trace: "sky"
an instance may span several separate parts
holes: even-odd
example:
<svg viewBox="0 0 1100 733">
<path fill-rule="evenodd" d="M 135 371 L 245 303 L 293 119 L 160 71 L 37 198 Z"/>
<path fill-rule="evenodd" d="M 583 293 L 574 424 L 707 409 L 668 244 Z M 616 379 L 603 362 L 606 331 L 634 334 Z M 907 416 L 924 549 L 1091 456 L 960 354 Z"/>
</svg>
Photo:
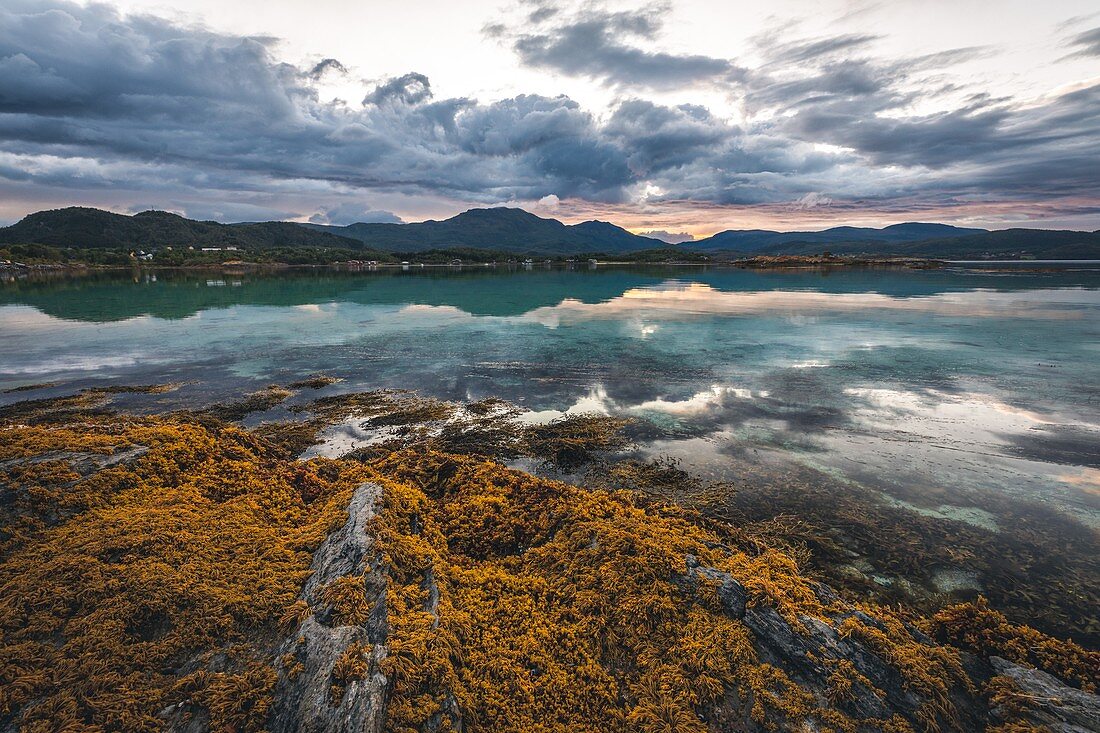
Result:
<svg viewBox="0 0 1100 733">
<path fill-rule="evenodd" d="M 879 226 L 904 221 L 938 221 L 970 226 L 1100 229 L 1100 10 L 1093 0 L 825 0 L 616 2 L 321 0 L 126 0 L 85 4 L 60 0 L 4 0 L 0 5 L 0 222 L 12 222 L 35 210 L 82 204 L 130 214 L 152 208 L 218 221 L 290 220 L 337 224 L 446 218 L 471 207 L 510 205 L 569 222 L 600 219 L 676 241 L 733 228 L 805 229 L 845 224 Z"/>
</svg>

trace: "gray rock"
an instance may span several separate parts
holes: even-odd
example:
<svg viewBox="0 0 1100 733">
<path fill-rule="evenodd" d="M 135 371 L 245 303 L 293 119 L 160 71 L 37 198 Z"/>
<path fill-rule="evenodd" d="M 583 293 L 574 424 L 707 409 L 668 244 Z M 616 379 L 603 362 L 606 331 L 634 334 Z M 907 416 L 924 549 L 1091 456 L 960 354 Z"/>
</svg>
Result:
<svg viewBox="0 0 1100 733">
<path fill-rule="evenodd" d="M 740 619 L 746 614 L 747 594 L 742 584 L 728 573 L 713 568 L 701 566 L 693 555 L 688 555 L 685 560 L 690 574 L 698 578 L 703 578 L 712 583 L 717 584 L 717 593 L 719 600 L 731 616 Z"/>
<path fill-rule="evenodd" d="M 820 704 L 835 707 L 856 718 L 888 719 L 896 713 L 916 724 L 924 700 L 908 688 L 900 673 L 872 650 L 856 639 L 841 637 L 836 628 L 847 618 L 854 617 L 872 628 L 883 629 L 881 622 L 857 609 L 850 607 L 822 618 L 801 615 L 795 627 L 775 609 L 768 606 L 747 607 L 748 595 L 743 585 L 728 573 L 701 565 L 696 557 L 689 555 L 685 558 L 687 573 L 682 582 L 717 584 L 718 598 L 730 616 L 741 620 L 753 633 L 754 647 L 760 660 L 782 669 L 799 685 L 816 696 Z M 845 699 L 830 703 L 830 678 L 840 660 L 848 661 L 871 685 L 855 680 Z M 959 709 L 959 721 L 965 729 L 981 729 L 984 715 L 982 703 L 960 690 L 954 695 Z M 741 709 L 715 709 L 707 716 L 713 720 L 747 720 Z M 813 590 L 824 603 L 843 605 L 837 595 L 828 586 L 818 585 Z M 801 721 L 773 721 L 782 728 L 800 725 Z M 914 640 L 920 643 L 932 643 L 922 634 L 914 634 Z M 756 726 L 741 722 L 745 730 L 756 730 Z M 724 705 L 747 704 L 727 699 Z"/>
<path fill-rule="evenodd" d="M 68 451 L 52 451 L 25 458 L 16 458 L 0 462 L 0 469 L 18 465 L 33 465 L 53 461 L 60 461 L 69 463 L 71 469 L 82 478 L 89 476 L 99 470 L 113 466 L 128 463 L 142 456 L 150 449 L 146 446 L 137 445 L 127 449 L 119 450 L 109 454 Z"/>
<path fill-rule="evenodd" d="M 313 613 L 301 623 L 296 633 L 282 644 L 278 651 L 279 673 L 268 727 L 271 733 L 359 731 L 377 733 L 382 731 L 389 686 L 378 665 L 385 656 L 387 620 L 385 602 L 386 582 L 367 531 L 382 489 L 377 484 L 364 484 L 356 490 L 349 505 L 349 515 L 346 524 L 328 537 L 314 555 L 311 574 L 301 593 Z M 322 601 L 321 592 L 329 583 L 343 576 L 362 577 L 368 596 L 373 602 L 367 623 L 362 626 L 333 624 L 331 611 Z M 334 687 L 333 666 L 355 644 L 362 648 L 369 671 L 365 678 L 351 681 L 344 687 Z"/>
<path fill-rule="evenodd" d="M 1045 726 L 1054 733 L 1097 733 L 1100 729 L 1100 696 L 1070 687 L 1054 676 L 1039 670 L 1015 664 L 997 656 L 993 656 L 988 660 L 997 674 L 1009 677 L 1026 697 L 1027 717 L 1035 725 Z"/>
</svg>

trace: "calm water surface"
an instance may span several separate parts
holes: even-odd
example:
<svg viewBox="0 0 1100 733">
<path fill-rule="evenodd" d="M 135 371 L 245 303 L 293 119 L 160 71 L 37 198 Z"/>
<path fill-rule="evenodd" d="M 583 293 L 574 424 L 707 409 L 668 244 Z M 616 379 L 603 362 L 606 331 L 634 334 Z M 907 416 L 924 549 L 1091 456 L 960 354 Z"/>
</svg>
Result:
<svg viewBox="0 0 1100 733">
<path fill-rule="evenodd" d="M 1060 269 L 955 266 L 939 271 L 868 270 L 763 272 L 726 269 L 634 269 L 353 273 L 117 275 L 43 282 L 10 281 L 0 286 L 0 390 L 50 381 L 55 387 L 0 395 L 0 403 L 65 393 L 88 385 L 187 382 L 177 393 L 144 398 L 159 407 L 207 403 L 266 385 L 323 373 L 346 379 L 328 391 L 401 387 L 448 399 L 505 398 L 527 407 L 533 421 L 586 410 L 644 418 L 642 452 L 680 457 L 690 469 L 721 479 L 736 465 L 788 466 L 871 487 L 896 503 L 924 490 L 945 498 L 943 504 L 913 509 L 996 529 L 995 518 L 972 506 L 952 505 L 952 490 L 981 489 L 1037 501 L 1097 528 L 1100 524 L 1100 270 L 1096 264 L 1078 263 Z"/>
</svg>

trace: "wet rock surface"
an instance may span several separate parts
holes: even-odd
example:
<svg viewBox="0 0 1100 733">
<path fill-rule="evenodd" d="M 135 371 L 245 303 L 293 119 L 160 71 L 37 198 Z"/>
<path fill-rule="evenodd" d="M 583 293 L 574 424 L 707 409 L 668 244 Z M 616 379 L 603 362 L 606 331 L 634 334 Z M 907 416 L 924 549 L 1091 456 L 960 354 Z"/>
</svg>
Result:
<svg viewBox="0 0 1100 733">
<path fill-rule="evenodd" d="M 0 469 L 18 465 L 30 465 L 48 462 L 64 462 L 82 478 L 89 476 L 99 470 L 113 466 L 130 462 L 145 454 L 149 448 L 145 446 L 134 446 L 107 454 L 70 451 L 52 451 L 24 458 L 18 458 L 0 462 Z"/>
</svg>

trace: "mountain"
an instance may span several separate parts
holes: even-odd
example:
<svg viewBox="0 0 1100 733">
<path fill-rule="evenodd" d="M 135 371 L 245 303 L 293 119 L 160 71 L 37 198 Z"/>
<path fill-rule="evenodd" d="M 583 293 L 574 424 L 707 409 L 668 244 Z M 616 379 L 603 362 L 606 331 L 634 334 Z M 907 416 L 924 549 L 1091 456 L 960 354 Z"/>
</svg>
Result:
<svg viewBox="0 0 1100 733">
<path fill-rule="evenodd" d="M 842 243 L 873 242 L 879 244 L 892 244 L 934 239 L 939 239 L 986 233 L 985 229 L 962 228 L 949 225 L 932 223 L 907 222 L 880 228 L 841 226 L 819 231 L 805 231 L 783 232 L 768 230 L 728 230 L 686 245 L 695 250 L 722 250 L 744 252 L 760 252 L 779 253 L 777 248 L 794 243 L 801 245 L 817 245 L 816 253 L 820 251 L 820 245 Z"/>
<path fill-rule="evenodd" d="M 164 211 L 148 211 L 129 216 L 91 208 L 72 207 L 62 209 L 37 212 L 6 228 L 0 228 L 0 244 L 43 244 L 62 247 L 87 248 L 106 248 L 209 247 L 235 246 L 241 249 L 265 249 L 275 247 L 321 247 L 351 249 L 363 249 L 361 242 L 324 231 L 311 230 L 290 222 L 271 222 L 232 224 L 192 220 Z"/>
<path fill-rule="evenodd" d="M 810 241 L 796 241 L 767 245 L 754 250 L 753 254 L 775 255 L 782 254 L 800 255 L 818 254 L 827 247 L 833 254 L 846 255 L 865 254 L 954 259 L 1012 259 L 1027 258 L 1050 259 L 1100 259 L 1100 232 L 1089 232 L 1025 229 L 1010 229 L 957 236 L 896 242 L 870 241 L 854 241 L 825 243 Z"/>
<path fill-rule="evenodd" d="M 446 220 L 404 224 L 358 223 L 342 227 L 277 221 L 229 224 L 192 220 L 164 211 L 148 211 L 128 216 L 80 206 L 33 213 L 12 226 L 0 229 L 0 244 L 42 244 L 62 247 L 104 249 L 153 249 L 161 247 L 236 247 L 242 250 L 321 248 L 355 250 L 361 257 L 379 257 L 382 252 L 409 253 L 460 248 L 524 254 L 570 255 L 589 253 L 622 254 L 670 247 L 664 242 L 635 234 L 608 222 L 588 221 L 573 225 L 535 215 L 518 208 L 471 209 Z M 1087 232 L 1019 229 L 991 231 L 933 223 L 907 222 L 880 228 L 840 226 L 818 231 L 726 230 L 708 238 L 675 246 L 683 252 L 760 254 L 820 254 L 824 249 L 836 254 L 861 254 L 943 258 L 1016 258 L 1081 259 L 1100 258 L 1100 232 Z"/>
<path fill-rule="evenodd" d="M 33 213 L 12 226 L 0 229 L 0 244 L 42 244 L 65 247 L 92 248 L 222 247 L 236 246 L 242 249 L 265 249 L 275 247 L 322 247 L 411 253 L 444 248 L 473 248 L 518 253 L 564 254 L 630 252 L 668 246 L 658 240 L 638 236 L 608 222 L 590 221 L 571 226 L 515 208 L 472 209 L 447 220 L 405 224 L 358 223 L 343 227 L 279 222 L 227 224 L 192 220 L 163 211 L 147 211 L 129 217 L 92 208 L 73 207 Z"/>
<path fill-rule="evenodd" d="M 903 254 L 928 257 L 976 257 L 980 258 L 999 257 L 1009 258 L 1022 257 L 1033 257 L 1051 259 L 1100 259 L 1100 231 L 1088 232 L 1061 230 L 1041 230 L 1018 228 L 945 239 L 933 239 L 901 245 L 900 249 Z"/>
<path fill-rule="evenodd" d="M 572 225 L 534 215 L 520 208 L 502 208 L 470 209 L 456 216 L 442 221 L 430 220 L 418 223 L 402 224 L 358 223 L 340 227 L 310 224 L 305 227 L 356 239 L 370 247 L 395 252 L 417 252 L 432 249 L 463 247 L 520 253 L 578 254 L 588 252 L 621 253 L 668 246 L 659 240 L 633 234 L 608 222 L 588 221 Z"/>
<path fill-rule="evenodd" d="M 993 231 L 932 223 L 908 222 L 888 226 L 881 229 L 843 226 L 817 231 L 728 230 L 682 246 L 696 251 L 749 253 L 755 255 L 800 255 L 819 254 L 824 250 L 843 255 L 861 254 L 940 258 L 1008 259 L 1023 258 L 1056 259 L 1100 259 L 1100 232 L 1027 229 L 1022 228 Z"/>
</svg>

